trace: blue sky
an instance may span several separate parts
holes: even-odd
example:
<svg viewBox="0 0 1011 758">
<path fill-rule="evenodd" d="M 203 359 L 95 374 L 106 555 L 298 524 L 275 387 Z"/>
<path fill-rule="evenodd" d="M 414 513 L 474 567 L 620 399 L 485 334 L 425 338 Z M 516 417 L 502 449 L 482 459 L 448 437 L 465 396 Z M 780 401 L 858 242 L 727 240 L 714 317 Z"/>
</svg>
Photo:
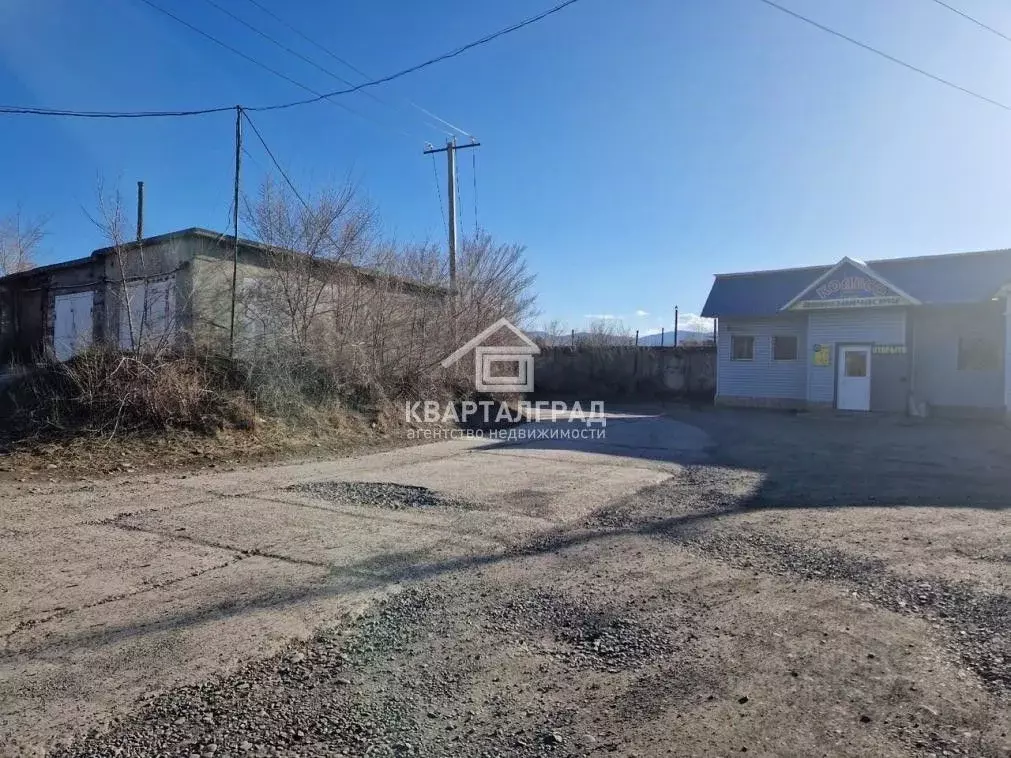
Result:
<svg viewBox="0 0 1011 758">
<path fill-rule="evenodd" d="M 700 310 L 715 272 L 832 262 L 841 257 L 874 258 L 1010 246 L 1011 242 L 1011 114 L 916 75 L 752 0 L 584 0 L 538 24 L 375 91 L 392 106 L 358 95 L 343 100 L 364 118 L 327 103 L 254 117 L 292 178 L 308 189 L 352 175 L 381 211 L 387 231 L 402 239 L 445 239 L 431 159 L 420 154 L 425 142 L 446 139 L 405 102 L 410 99 L 477 136 L 478 221 L 500 240 L 524 243 L 537 278 L 543 321 L 557 319 L 578 330 L 591 315 L 620 317 L 629 329 L 670 328 L 675 302 L 686 315 Z M 0 102 L 88 109 L 188 108 L 238 103 L 251 105 L 299 99 L 307 93 L 232 55 L 136 0 L 8 0 L 0 10 Z M 103 243 L 82 210 L 93 207 L 98 175 L 132 198 L 137 179 L 146 181 L 148 234 L 196 225 L 224 230 L 231 199 L 233 125 L 230 113 L 189 119 L 116 122 L 0 116 L 4 179 L 0 186 L 0 207 L 52 216 L 43 263 L 80 256 Z M 390 73 L 550 7 L 552 0 L 432 0 L 426 3 L 385 0 L 259 0 L 371 75 Z M 988 96 L 1011 104 L 1011 45 L 926 0 L 780 0 L 784 5 Z M 203 0 L 158 0 L 183 18 L 317 90 L 336 89 L 342 84 L 255 36 Z M 282 28 L 246 0 L 216 1 L 348 79 L 357 77 Z M 1011 34 L 1011 7 L 1001 0 L 951 0 L 951 4 Z M 461 153 L 462 225 L 475 224 L 471 157 Z M 251 141 L 245 185 L 252 190 L 269 159 Z"/>
</svg>

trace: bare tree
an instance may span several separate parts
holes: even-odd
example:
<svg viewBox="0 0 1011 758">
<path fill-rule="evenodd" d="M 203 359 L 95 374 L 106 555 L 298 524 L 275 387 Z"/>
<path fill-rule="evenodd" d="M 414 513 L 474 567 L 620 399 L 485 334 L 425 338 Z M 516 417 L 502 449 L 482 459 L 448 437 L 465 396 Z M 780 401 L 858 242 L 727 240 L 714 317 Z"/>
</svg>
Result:
<svg viewBox="0 0 1011 758">
<path fill-rule="evenodd" d="M 528 269 L 525 257 L 525 247 L 518 244 L 498 243 L 486 232 L 482 231 L 473 236 L 464 238 L 459 257 L 456 306 L 458 322 L 476 324 L 478 331 L 503 316 L 519 326 L 536 316 L 536 295 L 533 290 L 535 276 Z"/>
<path fill-rule="evenodd" d="M 99 231 L 116 256 L 119 275 L 119 282 L 114 295 L 124 304 L 120 311 L 120 317 L 126 316 L 129 341 L 128 348 L 135 349 L 140 345 L 144 335 L 144 323 L 143 312 L 138 319 L 132 301 L 135 296 L 127 282 L 129 267 L 126 252 L 128 221 L 121 192 L 118 186 L 111 190 L 106 187 L 104 178 L 100 176 L 97 180 L 96 193 L 96 215 L 92 215 L 86 211 L 88 217 Z M 123 324 L 119 323 L 121 344 Z"/>
<path fill-rule="evenodd" d="M 463 238 L 460 247 L 457 269 L 457 295 L 455 299 L 453 316 L 461 327 L 461 334 L 470 331 L 474 334 L 503 316 L 519 326 L 537 316 L 536 295 L 533 288 L 536 276 L 529 271 L 525 257 L 526 247 L 517 244 L 497 243 L 489 233 L 480 230 L 476 235 Z M 439 285 L 448 289 L 448 262 L 445 255 L 434 245 L 424 244 L 402 248 L 398 262 L 398 273 L 412 280 Z"/>
<path fill-rule="evenodd" d="M 268 176 L 253 198 L 246 198 L 243 213 L 244 221 L 256 239 L 265 246 L 269 265 L 273 272 L 271 280 L 258 287 L 258 298 L 266 300 L 264 307 L 272 313 L 280 315 L 296 350 L 308 351 L 313 330 L 335 306 L 331 295 L 336 285 L 366 259 L 375 218 L 374 211 L 358 198 L 355 187 L 349 182 L 340 187 L 326 188 L 305 203 L 292 191 Z"/>
<path fill-rule="evenodd" d="M 581 347 L 587 348 L 628 347 L 635 345 L 633 333 L 626 327 L 622 321 L 615 319 L 596 319 L 591 321 L 586 331 L 577 337 L 577 344 Z"/>
<path fill-rule="evenodd" d="M 569 343 L 569 333 L 566 329 L 562 321 L 555 319 L 544 324 L 541 331 L 542 333 L 538 341 L 541 345 L 550 347 L 563 345 Z"/>
<path fill-rule="evenodd" d="M 46 226 L 48 219 L 44 217 L 27 217 L 20 207 L 0 221 L 0 275 L 5 275 L 29 269 L 35 266 L 35 260 L 42 242 L 47 235 Z"/>
<path fill-rule="evenodd" d="M 420 390 L 422 383 L 442 381 L 434 367 L 466 339 L 503 316 L 521 323 L 533 314 L 532 276 L 526 267 L 522 246 L 498 244 L 486 233 L 462 242 L 458 269 L 457 296 L 450 297 L 446 254 L 432 243 L 403 243 L 378 237 L 378 215 L 358 199 L 351 184 L 324 190 L 313 198 L 303 198 L 271 179 L 244 203 L 243 220 L 264 249 L 266 273 L 246 272 L 241 285 L 242 339 L 257 331 L 257 349 L 240 349 L 251 371 L 272 383 L 285 376 L 289 385 L 316 381 L 364 388 L 385 396 Z"/>
<path fill-rule="evenodd" d="M 114 257 L 114 273 L 107 291 L 106 324 L 111 329 L 115 321 L 110 317 L 118 312 L 118 333 L 109 335 L 121 348 L 155 354 L 174 347 L 178 336 L 179 323 L 176 304 L 178 294 L 165 260 L 165 250 L 160 255 L 150 255 L 141 241 L 130 238 L 133 221 L 129 216 L 118 186 L 108 190 L 103 178 L 99 177 L 96 189 L 96 211 L 94 215 L 85 211 L 88 217 L 104 237 Z"/>
</svg>

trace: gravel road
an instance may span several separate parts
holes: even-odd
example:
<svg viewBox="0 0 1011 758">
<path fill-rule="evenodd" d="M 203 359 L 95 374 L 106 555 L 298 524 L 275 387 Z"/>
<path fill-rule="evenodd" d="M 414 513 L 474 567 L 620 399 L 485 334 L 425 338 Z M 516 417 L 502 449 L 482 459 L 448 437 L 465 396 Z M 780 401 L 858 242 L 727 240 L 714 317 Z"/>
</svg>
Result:
<svg viewBox="0 0 1011 758">
<path fill-rule="evenodd" d="M 573 517 L 505 537 L 500 547 L 424 564 L 424 570 L 403 572 L 385 597 L 346 623 L 324 625 L 314 637 L 189 685 L 154 691 L 112 721 L 51 752 L 60 758 L 91 756 L 585 756 L 608 755 L 972 756 L 992 758 L 1011 756 L 1011 628 L 1007 511 L 996 504 L 1007 470 L 989 460 L 985 477 L 942 449 L 967 443 L 956 430 L 926 454 L 918 429 L 879 432 L 871 444 L 834 452 L 838 476 L 849 484 L 845 497 L 827 483 L 819 442 L 826 429 L 772 414 L 737 417 L 729 434 L 725 416 L 698 419 L 723 445 L 710 463 L 679 466 L 668 478 Z M 288 490 L 324 507 L 459 519 L 495 512 L 495 503 L 377 478 L 353 483 L 334 479 L 295 484 Z M 925 462 L 949 471 L 919 492 L 902 490 L 889 479 Z M 834 430 L 845 444 L 851 425 Z M 779 439 L 779 449 L 768 449 L 766 437 Z"/>
</svg>

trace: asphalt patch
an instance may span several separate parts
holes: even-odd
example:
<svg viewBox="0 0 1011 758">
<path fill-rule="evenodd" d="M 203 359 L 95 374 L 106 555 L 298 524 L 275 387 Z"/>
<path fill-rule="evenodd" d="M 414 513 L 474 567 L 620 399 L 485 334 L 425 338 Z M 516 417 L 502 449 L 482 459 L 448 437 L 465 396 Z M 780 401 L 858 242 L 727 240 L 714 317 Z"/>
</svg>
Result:
<svg viewBox="0 0 1011 758">
<path fill-rule="evenodd" d="M 442 507 L 465 508 L 474 508 L 471 504 L 457 499 L 447 498 L 426 487 L 383 482 L 322 481 L 296 484 L 286 488 L 286 491 L 309 495 L 336 505 L 360 506 L 396 510 L 426 509 Z"/>
<path fill-rule="evenodd" d="M 616 673 L 621 670 L 635 669 L 662 660 L 676 653 L 682 646 L 682 641 L 668 628 L 653 627 L 619 610 L 601 609 L 542 591 L 532 591 L 522 595 L 498 600 L 490 599 L 485 611 L 486 617 L 485 627 L 490 633 L 531 638 L 546 634 L 556 643 L 545 652 L 572 668 L 590 668 Z"/>
</svg>

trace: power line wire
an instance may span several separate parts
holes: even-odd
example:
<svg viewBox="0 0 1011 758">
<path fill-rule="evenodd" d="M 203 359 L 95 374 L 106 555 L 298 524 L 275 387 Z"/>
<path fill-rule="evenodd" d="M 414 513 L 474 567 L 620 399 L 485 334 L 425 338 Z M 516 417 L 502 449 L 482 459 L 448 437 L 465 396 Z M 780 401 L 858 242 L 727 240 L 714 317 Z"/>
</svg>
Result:
<svg viewBox="0 0 1011 758">
<path fill-rule="evenodd" d="M 282 43 L 213 0 L 203 0 L 207 3 L 264 39 L 322 72 L 336 79 L 349 86 L 353 86 L 353 82 L 347 80 L 319 64 L 315 61 Z"/>
<path fill-rule="evenodd" d="M 242 148 L 242 153 L 256 166 L 262 171 L 266 172 L 267 168 L 260 163 L 252 153 L 244 146 Z"/>
<path fill-rule="evenodd" d="M 539 14 L 512 25 L 448 52 L 390 75 L 357 85 L 353 88 L 326 93 L 316 98 L 268 106 L 254 107 L 249 109 L 255 111 L 279 110 L 317 102 L 321 99 L 337 95 L 346 94 L 393 81 L 427 67 L 458 56 L 474 48 L 481 46 L 546 18 L 581 0 L 566 0 Z"/>
<path fill-rule="evenodd" d="M 1011 106 L 986 96 L 936 75 L 840 32 L 802 15 L 771 0 L 757 0 L 760 2 L 795 18 L 836 37 L 842 39 L 892 62 L 937 82 L 1007 111 L 1011 111 Z"/>
<path fill-rule="evenodd" d="M 366 120 L 371 120 L 343 103 L 335 101 L 322 95 L 319 91 L 279 71 L 215 37 L 167 10 L 151 0 L 139 0 L 150 7 L 160 12 L 198 34 L 212 41 L 235 54 L 280 78 L 306 91 L 325 99 L 333 105 L 343 110 Z M 247 24 L 240 18 L 211 0 L 205 0 L 209 4 L 268 40 L 286 50 L 284 46 L 251 25 Z M 409 139 L 416 139 L 405 131 L 397 130 Z"/>
<path fill-rule="evenodd" d="M 440 179 L 439 178 L 438 169 L 434 153 L 431 153 L 435 183 L 437 190 L 438 201 L 444 224 L 444 229 L 448 230 L 449 226 L 446 213 L 445 205 L 442 196 Z"/>
<path fill-rule="evenodd" d="M 150 7 L 216 44 L 251 63 L 299 88 L 311 91 L 309 88 L 294 79 L 234 47 L 176 15 L 151 0 L 138 0 Z"/>
<path fill-rule="evenodd" d="M 290 178 L 281 166 L 278 160 L 269 147 L 265 139 L 244 109 L 241 112 L 246 121 L 252 129 L 255 135 L 269 157 L 271 161 L 289 188 L 311 218 L 315 221 L 317 213 L 301 195 Z M 341 246 L 336 242 L 328 228 L 323 230 L 323 232 L 331 243 L 337 247 Z"/>
<path fill-rule="evenodd" d="M 344 66 L 358 74 L 366 80 L 373 78 L 372 76 L 319 42 L 310 37 L 257 0 L 248 0 L 252 5 L 300 38 L 329 56 Z M 462 134 L 467 133 L 433 113 L 408 100 L 409 104 L 427 116 Z M 393 105 L 367 90 L 362 93 L 381 103 L 393 107 Z M 352 82 L 326 69 L 322 69 L 338 80 L 352 87 Z M 426 125 L 435 130 L 445 134 L 445 130 L 426 122 Z"/>
<path fill-rule="evenodd" d="M 19 115 L 33 115 L 84 118 L 120 119 L 174 117 L 181 117 L 220 113 L 235 110 L 235 106 L 219 106 L 201 109 L 149 111 L 88 111 L 31 106 L 16 106 L 0 105 L 0 114 Z"/>
<path fill-rule="evenodd" d="M 267 144 L 263 136 L 243 108 L 242 114 L 263 147 L 271 161 L 287 185 L 305 209 L 311 213 L 314 213 L 306 200 L 301 195 Z"/>
<path fill-rule="evenodd" d="M 546 11 L 476 40 L 452 51 L 386 76 L 371 80 L 347 89 L 333 91 L 308 99 L 265 106 L 251 107 L 243 106 L 244 111 L 262 111 L 286 109 L 314 103 L 337 96 L 349 94 L 387 83 L 411 74 L 430 66 L 458 56 L 470 50 L 488 43 L 539 21 L 579 1 L 567 0 Z M 236 105 L 226 105 L 200 109 L 149 111 L 87 111 L 29 106 L 0 105 L 0 112 L 12 115 L 33 115 L 90 118 L 134 118 L 195 116 L 235 110 Z M 261 67 L 265 65 L 186 23 L 182 22 L 210 39 Z M 285 75 L 275 72 L 283 78 L 288 79 Z M 140 0 L 151 5 L 150 0 Z"/>
<path fill-rule="evenodd" d="M 455 187 L 456 195 L 456 206 L 458 210 L 459 224 L 459 230 L 465 230 L 465 226 L 463 220 L 463 214 L 462 212 L 463 206 L 461 198 L 460 183 L 457 175 L 453 183 Z"/>
<path fill-rule="evenodd" d="M 353 83 L 343 78 L 309 58 L 279 41 L 213 0 L 205 0 L 205 2 L 267 41 L 331 77 L 353 87 Z M 343 104 L 331 101 L 340 107 L 362 118 L 373 122 L 385 128 L 390 128 L 385 124 Z M 398 128 L 398 132 L 413 140 L 417 138 Z M 311 88 L 301 84 L 303 89 L 319 93 Z M 371 93 L 365 92 L 369 97 L 374 97 Z"/>
<path fill-rule="evenodd" d="M 956 14 L 989 32 L 1011 43 L 1011 37 L 964 12 L 950 5 L 942 0 L 932 0 L 937 4 Z"/>
</svg>

